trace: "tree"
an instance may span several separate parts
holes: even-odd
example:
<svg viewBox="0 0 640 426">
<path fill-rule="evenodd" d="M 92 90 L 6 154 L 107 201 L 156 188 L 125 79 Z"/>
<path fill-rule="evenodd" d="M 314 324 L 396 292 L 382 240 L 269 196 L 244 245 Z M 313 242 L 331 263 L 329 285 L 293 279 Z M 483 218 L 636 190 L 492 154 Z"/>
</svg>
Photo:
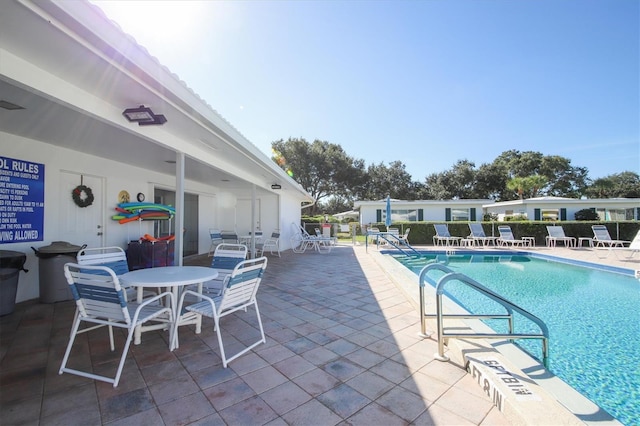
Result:
<svg viewBox="0 0 640 426">
<path fill-rule="evenodd" d="M 352 209 L 353 205 L 353 200 L 349 199 L 339 196 L 332 196 L 327 199 L 326 202 L 322 202 L 318 203 L 318 211 L 321 213 L 325 213 L 331 215 L 342 212 L 347 211 Z"/>
<path fill-rule="evenodd" d="M 526 178 L 528 182 L 530 189 L 530 198 L 537 197 L 542 188 L 543 188 L 547 185 L 548 181 L 546 177 L 541 175 L 532 175 Z"/>
<path fill-rule="evenodd" d="M 507 182 L 507 189 L 516 192 L 521 201 L 524 197 L 524 193 L 530 189 L 528 180 L 524 177 L 514 177 Z"/>
<path fill-rule="evenodd" d="M 478 198 L 475 188 L 477 174 L 474 163 L 467 160 L 459 160 L 452 166 L 451 170 L 432 174 L 426 177 L 425 184 L 424 193 L 427 199 L 434 199 L 438 200 L 451 199 L 461 199 Z"/>
<path fill-rule="evenodd" d="M 584 194 L 588 181 L 586 168 L 571 166 L 571 160 L 560 156 L 545 156 L 538 152 L 520 152 L 516 150 L 510 150 L 504 152 L 494 160 L 494 164 L 504 168 L 509 179 L 516 177 L 525 177 L 539 175 L 547 178 L 547 183 L 542 187 L 538 189 L 538 195 L 562 196 L 578 198 Z M 509 194 L 506 194 L 503 200 L 509 200 Z"/>
<path fill-rule="evenodd" d="M 311 144 L 304 139 L 290 138 L 286 141 L 282 140 L 272 142 L 273 160 L 300 184 L 317 202 L 332 195 L 349 196 L 349 187 L 357 187 L 363 185 L 360 180 L 364 178 L 364 162 L 360 160 L 355 160 L 344 152 L 341 146 L 324 141 L 316 140 Z M 319 210 L 315 203 L 307 214 L 313 215 Z"/>
<path fill-rule="evenodd" d="M 362 199 L 377 200 L 389 197 L 399 199 L 415 199 L 416 194 L 414 190 L 415 186 L 411 179 L 411 175 L 406 171 L 405 166 L 401 161 L 392 161 L 387 168 L 383 163 L 371 165 L 367 168 L 365 182 L 359 195 Z"/>
<path fill-rule="evenodd" d="M 475 198 L 481 199 L 484 198 L 496 200 L 503 199 L 508 179 L 505 168 L 495 162 L 490 164 L 482 164 L 476 173 Z"/>
<path fill-rule="evenodd" d="M 541 189 L 547 184 L 547 179 L 543 176 L 535 174 L 530 176 L 522 177 L 515 177 L 507 182 L 507 189 L 516 192 L 519 198 L 519 199 L 536 197 Z"/>
<path fill-rule="evenodd" d="M 616 197 L 627 198 L 640 198 L 640 176 L 636 173 L 627 171 L 621 173 L 613 174 L 603 178 L 596 179 L 586 190 L 587 195 L 592 198 L 612 198 Z"/>
</svg>

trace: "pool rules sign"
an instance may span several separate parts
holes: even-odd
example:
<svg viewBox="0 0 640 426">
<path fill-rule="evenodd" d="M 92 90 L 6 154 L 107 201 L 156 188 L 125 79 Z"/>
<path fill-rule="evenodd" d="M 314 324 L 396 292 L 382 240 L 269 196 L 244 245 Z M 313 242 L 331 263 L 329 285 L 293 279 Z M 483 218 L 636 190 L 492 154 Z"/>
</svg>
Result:
<svg viewBox="0 0 640 426">
<path fill-rule="evenodd" d="M 0 156 L 0 244 L 39 241 L 43 241 L 44 207 L 44 164 L 29 162 Z"/>
</svg>

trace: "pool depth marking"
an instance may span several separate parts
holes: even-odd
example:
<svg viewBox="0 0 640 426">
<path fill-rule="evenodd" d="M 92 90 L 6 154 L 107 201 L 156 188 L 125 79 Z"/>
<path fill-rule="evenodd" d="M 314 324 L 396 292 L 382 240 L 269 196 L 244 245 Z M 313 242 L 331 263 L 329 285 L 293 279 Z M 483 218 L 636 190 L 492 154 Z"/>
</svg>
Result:
<svg viewBox="0 0 640 426">
<path fill-rule="evenodd" d="M 466 370 L 476 381 L 483 391 L 492 401 L 495 406 L 502 412 L 503 410 L 503 403 L 506 398 L 504 391 L 504 387 L 514 396 L 516 401 L 539 401 L 542 399 L 528 388 L 524 382 L 502 365 L 500 361 L 491 358 L 487 359 L 480 359 L 467 356 Z"/>
</svg>

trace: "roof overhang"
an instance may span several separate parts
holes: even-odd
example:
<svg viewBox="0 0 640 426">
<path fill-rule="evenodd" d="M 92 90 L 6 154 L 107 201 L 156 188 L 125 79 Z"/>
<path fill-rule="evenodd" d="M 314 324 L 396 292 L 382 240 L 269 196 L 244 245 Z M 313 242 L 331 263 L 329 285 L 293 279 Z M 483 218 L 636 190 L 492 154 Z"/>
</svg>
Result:
<svg viewBox="0 0 640 426">
<path fill-rule="evenodd" d="M 171 175 L 175 174 L 175 160 L 178 153 L 185 154 L 185 179 L 208 184 L 226 190 L 246 188 L 252 185 L 267 192 L 285 191 L 304 202 L 314 201 L 312 196 L 173 74 L 104 15 L 99 8 L 84 1 L 65 2 L 10 0 L 3 3 L 0 18 L 0 99 L 24 107 L 17 110 L 0 109 L 0 131 Z M 126 120 L 122 114 L 124 109 L 144 105 L 165 116 L 168 122 L 160 126 L 139 126 Z M 279 184 L 282 189 L 272 190 L 272 184 Z"/>
</svg>

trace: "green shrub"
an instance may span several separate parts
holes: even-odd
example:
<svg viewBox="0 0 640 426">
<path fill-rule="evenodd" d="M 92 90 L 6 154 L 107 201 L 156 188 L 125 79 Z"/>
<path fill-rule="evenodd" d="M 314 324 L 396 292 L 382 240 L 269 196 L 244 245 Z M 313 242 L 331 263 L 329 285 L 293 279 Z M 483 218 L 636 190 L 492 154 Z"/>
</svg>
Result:
<svg viewBox="0 0 640 426">
<path fill-rule="evenodd" d="M 594 221 L 599 220 L 599 216 L 598 215 L 594 210 L 590 209 L 584 209 L 577 211 L 574 216 L 575 216 L 575 220 L 580 221 Z"/>
</svg>

